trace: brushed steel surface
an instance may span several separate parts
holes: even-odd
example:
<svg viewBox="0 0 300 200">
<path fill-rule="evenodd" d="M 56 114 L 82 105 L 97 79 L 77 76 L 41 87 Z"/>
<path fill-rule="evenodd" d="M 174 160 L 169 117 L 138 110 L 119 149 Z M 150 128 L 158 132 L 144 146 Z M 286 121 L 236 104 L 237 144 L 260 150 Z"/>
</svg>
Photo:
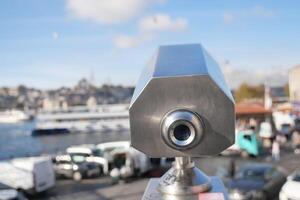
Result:
<svg viewBox="0 0 300 200">
<path fill-rule="evenodd" d="M 194 166 L 194 162 L 188 157 L 176 157 L 172 168 L 167 171 L 160 179 L 158 189 L 160 193 L 170 195 L 178 196 L 187 195 L 191 195 L 209 191 L 211 188 L 211 183 L 210 178 L 197 168 Z"/>
<path fill-rule="evenodd" d="M 234 102 L 232 95 L 217 64 L 208 54 L 200 44 L 189 44 L 187 45 L 181 45 L 161 46 L 152 57 L 147 66 L 144 70 L 138 82 L 131 102 L 130 111 L 131 142 L 132 146 L 152 157 L 160 157 L 189 156 L 196 157 L 210 155 L 216 155 L 234 143 L 234 127 L 235 123 Z M 165 115 L 173 110 L 187 110 L 197 114 L 200 117 L 203 124 L 203 131 L 200 142 L 191 148 L 175 148 L 169 145 L 164 141 L 161 129 L 161 125 Z"/>
<path fill-rule="evenodd" d="M 201 193 L 197 195 L 162 195 L 158 190 L 159 182 L 159 178 L 151 178 L 149 182 L 142 198 L 142 200 L 194 200 L 205 199 L 224 200 L 228 200 L 228 196 L 225 188 L 220 178 L 216 177 L 210 177 L 211 181 L 212 188 L 209 192 Z"/>
</svg>

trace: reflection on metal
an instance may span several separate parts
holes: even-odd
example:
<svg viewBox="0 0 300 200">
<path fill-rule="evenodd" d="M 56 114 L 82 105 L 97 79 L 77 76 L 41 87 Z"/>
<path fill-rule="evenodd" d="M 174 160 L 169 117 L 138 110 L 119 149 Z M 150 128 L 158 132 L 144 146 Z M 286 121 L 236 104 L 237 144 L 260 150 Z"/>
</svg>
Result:
<svg viewBox="0 0 300 200">
<path fill-rule="evenodd" d="M 202 194 L 211 194 L 212 191 L 218 191 L 223 199 L 227 198 L 223 186 L 218 179 L 214 178 L 214 181 L 194 166 L 194 162 L 191 161 L 191 157 L 198 157 L 206 155 L 214 155 L 219 153 L 234 143 L 235 136 L 234 133 L 235 122 L 234 101 L 230 91 L 225 82 L 222 74 L 217 64 L 208 54 L 200 44 L 191 44 L 189 45 L 183 45 L 161 46 L 153 56 L 148 65 L 144 70 L 136 87 L 131 103 L 129 111 L 130 115 L 131 141 L 132 146 L 152 157 L 176 157 L 175 161 L 172 168 L 156 182 L 150 181 L 147 189 L 142 199 L 199 199 Z"/>
<path fill-rule="evenodd" d="M 157 189 L 159 186 L 160 179 L 158 178 L 152 178 L 149 182 L 147 186 L 146 190 L 142 198 L 142 200 L 203 200 L 207 199 L 218 200 L 226 200 L 228 199 L 228 195 L 226 195 L 226 190 L 223 184 L 219 178 L 217 177 L 211 177 L 211 186 L 212 186 L 209 192 L 200 193 L 196 195 L 179 195 L 165 194 L 161 194 Z"/>
<path fill-rule="evenodd" d="M 190 158 L 186 157 L 182 158 L 183 157 L 176 157 L 175 159 L 174 166 L 166 173 L 161 177 L 158 190 L 163 194 L 174 195 L 185 195 L 196 194 L 208 191 L 211 187 L 210 182 L 210 178 L 208 177 L 202 172 L 194 166 L 194 162 Z"/>
</svg>

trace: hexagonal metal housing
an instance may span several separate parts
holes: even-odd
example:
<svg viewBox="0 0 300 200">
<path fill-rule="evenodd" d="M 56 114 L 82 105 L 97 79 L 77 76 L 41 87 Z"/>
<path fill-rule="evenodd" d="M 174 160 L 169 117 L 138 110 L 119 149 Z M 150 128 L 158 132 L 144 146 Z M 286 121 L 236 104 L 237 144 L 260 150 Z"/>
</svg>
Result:
<svg viewBox="0 0 300 200">
<path fill-rule="evenodd" d="M 185 45 L 178 45 L 162 46 L 157 50 L 144 70 L 137 84 L 131 103 L 129 112 L 130 114 L 131 142 L 132 146 L 152 157 L 165 157 L 186 156 L 197 157 L 211 155 L 216 155 L 234 143 L 235 135 L 235 123 L 234 100 L 221 72 L 219 66 L 200 44 L 189 44 Z M 198 145 L 187 149 L 176 149 L 167 145 L 162 138 L 161 128 L 161 124 L 166 113 L 180 109 L 184 109 L 198 114 L 203 122 L 204 133 Z"/>
</svg>

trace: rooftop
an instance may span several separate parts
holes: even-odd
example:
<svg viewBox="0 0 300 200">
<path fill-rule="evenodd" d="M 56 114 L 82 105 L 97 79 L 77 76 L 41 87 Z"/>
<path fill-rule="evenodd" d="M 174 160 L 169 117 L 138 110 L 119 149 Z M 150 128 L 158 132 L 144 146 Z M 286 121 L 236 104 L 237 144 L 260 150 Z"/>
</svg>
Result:
<svg viewBox="0 0 300 200">
<path fill-rule="evenodd" d="M 263 105 L 258 103 L 246 103 L 242 104 L 237 104 L 235 108 L 236 110 L 236 114 L 267 114 L 271 113 L 271 110 L 267 109 L 265 109 Z"/>
</svg>

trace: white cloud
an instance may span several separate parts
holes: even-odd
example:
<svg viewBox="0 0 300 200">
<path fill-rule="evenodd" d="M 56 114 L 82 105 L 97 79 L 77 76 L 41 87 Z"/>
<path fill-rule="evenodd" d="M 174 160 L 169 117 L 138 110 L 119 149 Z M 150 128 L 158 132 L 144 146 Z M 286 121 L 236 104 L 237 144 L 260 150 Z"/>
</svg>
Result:
<svg viewBox="0 0 300 200">
<path fill-rule="evenodd" d="M 231 88 L 237 88 L 240 84 L 245 82 L 249 84 L 255 85 L 260 84 L 266 84 L 272 86 L 279 86 L 285 84 L 288 80 L 288 71 L 286 68 L 282 67 L 268 67 L 261 69 L 243 69 L 232 66 L 232 65 L 229 61 L 225 61 L 221 66 L 223 72 L 227 82 Z"/>
<path fill-rule="evenodd" d="M 167 0 L 66 0 L 67 4 L 67 8 L 71 15 L 78 18 L 97 22 L 101 24 L 115 24 L 119 23 L 124 22 L 134 17 L 143 12 L 146 7 L 152 4 L 165 2 Z M 186 30 L 187 26 L 187 20 L 184 18 L 176 18 L 172 19 L 169 15 L 161 13 L 139 19 L 138 25 L 138 33 L 132 36 L 121 34 L 116 36 L 113 40 L 114 45 L 119 48 L 128 48 L 136 46 L 148 40 L 153 36 L 159 32 L 164 32 L 168 31 L 173 32 L 180 32 Z"/>
<path fill-rule="evenodd" d="M 126 21 L 137 15 L 143 11 L 146 7 L 152 3 L 161 2 L 161 0 L 67 0 L 67 9 L 69 10 L 71 15 L 82 19 L 91 20 L 103 24 L 114 24 Z"/>
<path fill-rule="evenodd" d="M 142 34 L 135 36 L 119 35 L 114 38 L 113 42 L 116 47 L 124 49 L 127 48 L 131 48 L 137 46 L 141 43 L 142 43 L 150 39 L 151 37 L 151 35 L 145 34 Z"/>
<path fill-rule="evenodd" d="M 155 15 L 142 18 L 139 22 L 139 32 L 135 35 L 131 36 L 125 35 L 119 35 L 114 38 L 114 45 L 119 48 L 131 48 L 139 45 L 144 42 L 148 41 L 160 32 L 179 32 L 183 31 L 187 29 L 187 20 L 183 18 L 178 18 L 172 19 L 169 15 L 165 14 L 155 14 Z"/>
<path fill-rule="evenodd" d="M 169 31 L 178 32 L 186 30 L 187 26 L 187 20 L 184 18 L 178 18 L 172 19 L 169 15 L 165 14 L 154 14 L 156 15 L 146 17 L 141 19 L 139 22 L 139 27 L 141 32 L 156 32 Z"/>
<path fill-rule="evenodd" d="M 234 15 L 232 13 L 226 12 L 223 14 L 223 19 L 224 23 L 229 24 L 233 22 L 234 20 Z"/>
<path fill-rule="evenodd" d="M 147 6 L 156 3 L 161 3 L 167 0 L 66 0 L 67 4 L 67 8 L 71 15 L 78 18 L 97 22 L 101 24 L 115 24 L 119 23 L 124 22 L 134 17 L 143 12 Z M 114 45 L 119 48 L 130 48 L 138 45 L 148 40 L 153 36 L 159 32 L 164 32 L 168 31 L 173 32 L 180 32 L 186 30 L 187 26 L 187 20 L 184 18 L 176 18 L 172 19 L 169 15 L 161 13 L 163 14 L 157 14 L 140 19 L 138 23 L 138 33 L 132 36 L 121 34 L 116 36 L 113 40 Z M 55 38 L 54 34 L 52 38 Z"/>
</svg>

